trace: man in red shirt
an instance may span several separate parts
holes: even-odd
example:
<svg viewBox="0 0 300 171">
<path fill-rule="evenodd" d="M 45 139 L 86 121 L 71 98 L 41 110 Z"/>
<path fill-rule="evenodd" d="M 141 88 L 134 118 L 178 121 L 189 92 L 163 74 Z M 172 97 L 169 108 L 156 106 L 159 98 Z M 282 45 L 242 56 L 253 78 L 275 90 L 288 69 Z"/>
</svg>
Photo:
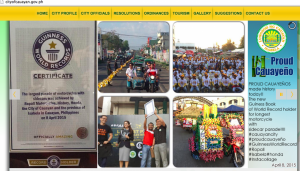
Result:
<svg viewBox="0 0 300 171">
<path fill-rule="evenodd" d="M 143 145 L 142 154 L 141 167 L 151 167 L 151 158 L 152 160 L 151 153 L 150 148 L 151 148 L 153 144 L 154 134 L 153 127 L 154 129 L 154 125 L 151 121 L 148 125 L 148 130 L 147 127 L 147 114 L 145 114 L 144 129 L 144 134 Z"/>
</svg>

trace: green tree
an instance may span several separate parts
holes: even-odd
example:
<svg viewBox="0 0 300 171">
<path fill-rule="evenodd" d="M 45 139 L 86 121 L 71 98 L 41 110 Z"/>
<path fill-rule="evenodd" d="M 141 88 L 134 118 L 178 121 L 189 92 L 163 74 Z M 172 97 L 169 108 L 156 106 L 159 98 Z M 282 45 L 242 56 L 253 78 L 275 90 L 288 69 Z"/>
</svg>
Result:
<svg viewBox="0 0 300 171">
<path fill-rule="evenodd" d="M 244 36 L 242 36 L 241 40 L 240 38 L 240 43 L 238 48 L 240 48 L 238 49 L 244 48 Z"/>
<path fill-rule="evenodd" d="M 122 51 L 130 50 L 129 49 L 129 45 L 128 40 L 124 40 L 126 41 L 123 41 L 122 46 Z"/>
<path fill-rule="evenodd" d="M 229 40 L 228 38 L 227 43 L 223 44 L 222 47 L 223 52 L 227 52 L 228 50 L 232 50 L 231 51 L 235 49 L 236 49 L 235 43 L 230 41 L 232 40 L 230 38 Z"/>
</svg>

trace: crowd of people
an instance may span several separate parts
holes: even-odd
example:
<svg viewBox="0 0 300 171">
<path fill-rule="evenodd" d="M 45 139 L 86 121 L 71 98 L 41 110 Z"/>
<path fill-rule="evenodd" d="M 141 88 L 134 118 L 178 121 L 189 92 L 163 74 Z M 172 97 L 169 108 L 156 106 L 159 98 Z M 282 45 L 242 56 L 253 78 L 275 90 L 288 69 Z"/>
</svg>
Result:
<svg viewBox="0 0 300 171">
<path fill-rule="evenodd" d="M 244 88 L 244 60 L 236 57 L 225 57 L 227 58 L 212 56 L 206 56 L 196 55 L 198 56 L 181 57 L 173 61 L 173 90 L 176 92 L 201 92 L 242 92 Z"/>
<path fill-rule="evenodd" d="M 167 126 L 163 119 L 157 114 L 157 111 L 154 112 L 155 116 L 157 117 L 156 122 L 156 127 L 153 126 L 155 125 L 151 122 L 147 124 L 147 115 L 145 115 L 144 128 L 144 134 L 142 152 L 141 167 L 151 167 L 151 162 L 152 158 L 151 151 L 155 152 L 154 153 L 155 159 L 155 163 L 156 167 L 161 167 L 161 160 L 164 168 L 168 166 L 167 151 L 166 136 Z M 108 157 L 116 154 L 112 154 L 112 148 L 111 141 L 113 137 L 113 133 L 111 127 L 106 124 L 107 120 L 107 116 L 103 115 L 100 119 L 100 122 L 98 126 L 98 163 L 100 167 L 106 167 L 106 162 L 107 164 Z M 134 132 L 129 121 L 124 121 L 124 125 L 118 136 L 118 140 L 116 145 L 119 149 L 119 167 L 124 167 L 122 166 L 128 167 L 129 165 L 130 153 L 131 149 L 130 142 L 134 140 Z"/>
</svg>

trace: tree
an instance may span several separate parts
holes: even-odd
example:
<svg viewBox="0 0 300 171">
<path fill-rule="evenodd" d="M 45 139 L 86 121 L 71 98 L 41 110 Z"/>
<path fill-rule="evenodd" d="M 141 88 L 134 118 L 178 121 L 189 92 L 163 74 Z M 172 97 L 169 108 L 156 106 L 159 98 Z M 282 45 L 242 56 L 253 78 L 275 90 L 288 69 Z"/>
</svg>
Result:
<svg viewBox="0 0 300 171">
<path fill-rule="evenodd" d="M 236 49 L 236 47 L 233 41 L 232 43 L 230 38 L 229 40 L 228 38 L 227 43 L 223 44 L 222 47 L 223 52 L 227 52 L 228 50 L 232 50 L 231 51 L 235 49 Z"/>
<path fill-rule="evenodd" d="M 129 45 L 128 40 L 124 40 L 126 41 L 123 41 L 122 45 L 122 49 L 120 50 L 124 51 L 129 50 Z"/>
<path fill-rule="evenodd" d="M 244 36 L 242 36 L 241 40 L 240 38 L 240 43 L 238 48 L 240 48 L 238 49 L 244 48 Z"/>
</svg>

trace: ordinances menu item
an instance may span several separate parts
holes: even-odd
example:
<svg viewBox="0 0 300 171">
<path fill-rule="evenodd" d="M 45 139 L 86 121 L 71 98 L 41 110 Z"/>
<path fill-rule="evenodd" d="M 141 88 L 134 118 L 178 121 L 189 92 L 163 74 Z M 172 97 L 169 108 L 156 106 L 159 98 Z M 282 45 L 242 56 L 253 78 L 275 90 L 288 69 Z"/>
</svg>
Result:
<svg viewBox="0 0 300 171">
<path fill-rule="evenodd" d="M 298 30 L 296 22 L 284 21 L 280 22 L 268 21 L 262 22 L 249 22 L 248 32 L 249 44 L 248 58 L 249 86 L 248 102 L 249 106 L 249 116 L 248 120 L 249 130 L 249 168 L 297 168 L 297 30 Z"/>
<path fill-rule="evenodd" d="M 11 144 L 11 151 L 18 151 L 22 150 L 55 151 L 67 150 L 74 151 L 78 150 L 85 151 L 96 149 L 96 90 L 96 77 L 95 36 L 95 22 L 77 22 L 65 21 L 59 22 L 53 21 L 25 22 L 10 22 L 10 69 L 11 73 L 10 78 L 10 88 L 19 90 L 20 100 L 11 100 Z"/>
</svg>

